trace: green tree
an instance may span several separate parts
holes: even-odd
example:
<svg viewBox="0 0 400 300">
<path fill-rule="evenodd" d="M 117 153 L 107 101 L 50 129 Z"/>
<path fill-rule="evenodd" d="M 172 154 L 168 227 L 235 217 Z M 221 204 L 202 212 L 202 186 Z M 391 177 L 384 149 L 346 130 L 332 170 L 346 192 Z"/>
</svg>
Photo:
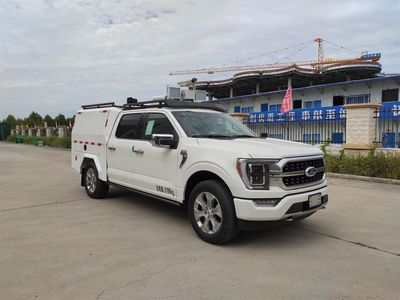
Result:
<svg viewBox="0 0 400 300">
<path fill-rule="evenodd" d="M 43 120 L 43 121 L 47 123 L 47 127 L 48 126 L 52 127 L 55 126 L 55 121 L 50 115 L 46 114 Z"/>
<path fill-rule="evenodd" d="M 16 119 L 13 115 L 9 114 L 5 120 L 4 121 L 4 122 L 9 124 L 12 127 L 10 128 L 15 128 L 17 124 L 17 120 Z"/>
<path fill-rule="evenodd" d="M 64 115 L 62 114 L 60 114 L 55 117 L 55 121 L 58 127 L 59 126 L 68 125 L 67 121 Z"/>
<path fill-rule="evenodd" d="M 37 113 L 32 111 L 32 112 L 25 120 L 25 122 L 29 127 L 34 126 L 39 126 L 43 124 L 43 119 L 40 114 Z"/>
<path fill-rule="evenodd" d="M 75 119 L 75 115 L 70 118 L 67 118 L 67 121 L 68 127 L 70 123 L 72 127 L 73 126 L 74 126 Z"/>
<path fill-rule="evenodd" d="M 24 120 L 20 118 L 16 118 L 18 119 L 15 121 L 17 121 L 17 125 L 21 125 L 20 126 L 24 125 Z"/>
</svg>

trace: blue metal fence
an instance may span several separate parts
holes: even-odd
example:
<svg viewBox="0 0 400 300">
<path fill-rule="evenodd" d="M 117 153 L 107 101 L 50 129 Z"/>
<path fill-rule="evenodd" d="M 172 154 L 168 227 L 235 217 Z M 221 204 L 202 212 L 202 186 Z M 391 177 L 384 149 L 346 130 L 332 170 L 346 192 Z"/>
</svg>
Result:
<svg viewBox="0 0 400 300">
<path fill-rule="evenodd" d="M 378 147 L 389 148 L 400 148 L 400 102 L 390 102 L 382 104 L 384 105 L 380 108 L 375 110 L 374 116 L 376 123 L 375 141 Z"/>
<path fill-rule="evenodd" d="M 317 108 L 297 109 L 287 113 L 282 113 L 275 111 L 251 113 L 247 121 L 248 126 L 259 135 L 288 140 L 312 144 L 331 143 L 340 144 L 345 143 L 346 121 L 346 110 L 342 107 L 338 106 L 336 107 L 323 107 Z"/>
<path fill-rule="evenodd" d="M 332 144 L 342 144 L 346 142 L 346 109 L 341 106 L 329 107 L 297 109 L 287 113 L 281 113 L 276 111 L 258 112 L 254 112 L 249 115 L 246 124 L 251 129 L 257 134 L 274 138 L 282 139 L 313 144 L 331 143 Z M 374 117 L 376 120 L 376 136 L 375 140 L 379 147 L 394 148 L 400 148 L 400 102 L 383 103 L 383 106 L 375 111 Z"/>
</svg>

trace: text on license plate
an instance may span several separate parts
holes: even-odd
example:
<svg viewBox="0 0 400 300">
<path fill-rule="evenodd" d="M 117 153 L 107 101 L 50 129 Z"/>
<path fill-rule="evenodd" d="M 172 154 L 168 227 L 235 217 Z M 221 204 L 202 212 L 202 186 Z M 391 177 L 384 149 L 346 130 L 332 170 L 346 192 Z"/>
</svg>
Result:
<svg viewBox="0 0 400 300">
<path fill-rule="evenodd" d="M 310 195 L 309 198 L 309 206 L 310 208 L 321 205 L 322 201 L 321 203 L 321 195 L 320 193 L 318 194 Z"/>
</svg>

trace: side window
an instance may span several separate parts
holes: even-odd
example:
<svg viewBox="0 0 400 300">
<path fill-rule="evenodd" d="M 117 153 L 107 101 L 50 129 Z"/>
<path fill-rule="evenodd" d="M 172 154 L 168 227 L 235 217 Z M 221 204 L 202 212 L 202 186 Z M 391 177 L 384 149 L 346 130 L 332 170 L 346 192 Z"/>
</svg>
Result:
<svg viewBox="0 0 400 300">
<path fill-rule="evenodd" d="M 141 123 L 140 121 L 143 115 L 144 114 L 138 113 L 134 114 L 127 114 L 123 116 L 122 117 L 118 125 L 116 132 L 116 137 L 120 138 L 131 139 L 138 139 L 140 138 L 141 128 Z"/>
<path fill-rule="evenodd" d="M 163 114 L 159 113 L 149 113 L 144 128 L 144 135 L 143 139 L 148 140 L 152 139 L 151 138 L 152 134 L 171 134 L 175 136 L 176 138 L 176 134 L 174 129 L 168 118 Z"/>
</svg>

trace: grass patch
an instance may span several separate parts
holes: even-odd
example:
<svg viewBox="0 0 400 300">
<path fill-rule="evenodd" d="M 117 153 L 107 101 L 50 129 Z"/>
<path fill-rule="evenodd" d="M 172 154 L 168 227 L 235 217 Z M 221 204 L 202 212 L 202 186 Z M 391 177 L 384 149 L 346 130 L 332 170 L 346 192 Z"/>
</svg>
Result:
<svg viewBox="0 0 400 300">
<path fill-rule="evenodd" d="M 20 137 L 22 143 L 27 144 L 37 144 L 39 140 L 42 141 L 43 145 L 54 147 L 65 148 L 71 148 L 71 137 L 66 137 L 60 138 L 56 136 L 43 137 L 27 136 Z M 15 135 L 12 135 L 7 138 L 7 142 L 11 142 L 15 143 L 17 138 Z"/>
<path fill-rule="evenodd" d="M 325 152 L 326 172 L 348 174 L 372 177 L 376 177 L 396 179 L 400 179 L 400 155 L 395 155 L 385 154 L 371 150 L 367 155 L 346 155 L 342 149 L 338 155 L 327 154 L 323 146 L 322 150 Z"/>
</svg>

